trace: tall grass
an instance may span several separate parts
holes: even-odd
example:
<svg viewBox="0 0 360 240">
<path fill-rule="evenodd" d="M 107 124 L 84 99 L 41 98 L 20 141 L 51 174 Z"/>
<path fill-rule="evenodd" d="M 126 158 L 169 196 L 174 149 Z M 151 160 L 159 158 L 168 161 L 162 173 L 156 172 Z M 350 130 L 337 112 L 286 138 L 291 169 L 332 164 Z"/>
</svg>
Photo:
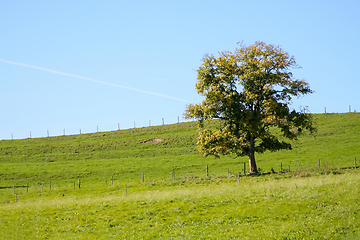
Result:
<svg viewBox="0 0 360 240">
<path fill-rule="evenodd" d="M 113 187 L 98 189 L 98 193 L 79 189 L 72 192 L 60 191 L 55 193 L 47 192 L 36 198 L 31 198 L 14 203 L 0 205 L 1 218 L 0 223 L 4 239 L 39 238 L 74 239 L 175 239 L 179 238 L 192 239 L 329 239 L 355 239 L 359 237 L 360 192 L 357 186 L 360 179 L 359 171 L 342 170 L 344 174 L 331 174 L 308 177 L 300 177 L 284 174 L 282 178 L 277 178 L 278 174 L 255 177 L 242 177 L 239 184 L 235 178 L 190 179 L 170 184 L 170 182 L 158 182 L 133 186 L 126 196 L 122 188 Z"/>
</svg>

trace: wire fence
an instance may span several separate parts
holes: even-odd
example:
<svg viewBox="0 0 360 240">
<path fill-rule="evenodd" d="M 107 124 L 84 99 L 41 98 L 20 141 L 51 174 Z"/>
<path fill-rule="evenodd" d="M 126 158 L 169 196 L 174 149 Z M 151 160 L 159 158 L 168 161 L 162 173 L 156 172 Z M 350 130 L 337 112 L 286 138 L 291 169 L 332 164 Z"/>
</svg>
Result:
<svg viewBox="0 0 360 240">
<path fill-rule="evenodd" d="M 10 138 L 6 136 L 1 139 L 2 140 L 27 139 L 25 138 L 37 138 L 52 137 L 69 135 L 86 134 L 94 133 L 99 132 L 105 132 L 109 131 L 124 130 L 134 128 L 138 128 L 155 126 L 159 126 L 159 124 L 153 124 L 149 119 L 148 125 L 144 125 L 144 122 L 142 122 L 141 126 L 138 126 L 136 121 L 133 122 L 133 127 L 128 127 L 122 128 L 120 123 L 117 123 L 117 128 L 114 127 L 112 130 L 105 130 L 103 131 L 99 130 L 99 125 L 92 129 L 96 129 L 96 131 L 84 131 L 84 129 L 83 128 L 79 128 L 77 132 L 75 132 L 73 127 L 69 134 L 65 128 L 62 129 L 62 134 L 57 133 L 52 135 L 50 131 L 48 130 L 42 132 L 47 134 L 43 136 L 41 132 L 40 135 L 38 130 L 36 135 L 35 133 L 31 131 L 30 130 L 28 136 L 17 138 L 12 132 Z M 177 116 L 177 122 L 173 121 L 169 123 L 165 123 L 165 118 L 161 118 L 161 121 L 162 125 L 167 125 L 171 124 L 180 123 L 180 116 Z M 348 107 L 348 113 L 352 112 L 357 113 L 356 109 L 352 110 L 352 108 L 350 104 Z M 307 109 L 307 107 L 303 107 L 302 109 L 303 113 L 310 113 Z M 324 107 L 324 112 L 322 113 L 335 113 L 333 112 L 328 112 L 328 108 Z M 190 122 L 188 121 L 187 121 L 183 119 L 182 123 L 183 122 Z M 132 125 L 128 123 L 127 126 L 128 126 Z"/>
<path fill-rule="evenodd" d="M 96 126 L 96 129 L 94 126 L 94 131 L 87 131 L 82 128 L 79 128 L 77 132 L 73 129 L 68 132 L 65 128 L 62 129 L 62 133 L 60 135 L 58 130 L 57 134 L 53 134 L 48 130 L 42 132 L 47 134 L 42 136 L 41 137 L 41 132 L 40 135 L 38 130 L 36 135 L 33 131 L 29 131 L 29 132 L 28 136 L 24 137 L 16 138 L 16 137 L 12 132 L 10 138 L 4 137 L 0 140 L 13 140 L 17 139 L 36 138 L 53 137 L 70 135 L 87 134 L 102 132 L 114 131 L 132 129 L 139 128 L 156 126 L 163 125 L 167 125 L 174 124 L 182 122 L 190 122 L 185 120 L 180 121 L 180 116 L 177 116 L 177 121 L 167 122 L 166 123 L 165 118 L 161 118 L 161 123 L 159 124 L 155 124 L 150 120 L 148 121 L 148 125 L 144 125 L 144 122 L 139 126 L 135 120 L 133 123 L 133 127 L 128 127 L 122 128 L 122 125 L 119 123 L 113 125 L 117 127 L 110 130 L 99 130 L 99 125 Z M 129 126 L 129 124 L 126 125 Z"/>
<path fill-rule="evenodd" d="M 12 190 L 12 194 L 14 194 L 14 199 L 15 203 L 19 200 L 19 196 L 23 196 L 24 194 L 29 193 L 29 189 L 33 192 L 55 191 L 56 192 L 73 189 L 73 190 L 82 189 L 93 189 L 106 186 L 115 186 L 119 191 L 122 186 L 124 195 L 128 194 L 129 186 L 133 194 L 136 190 L 136 186 L 138 186 L 142 183 L 153 183 L 160 181 L 159 177 L 155 179 L 147 179 L 146 172 L 142 171 L 141 173 L 135 173 L 138 179 L 127 183 L 120 181 L 121 176 L 112 175 L 108 178 L 106 178 L 101 183 L 97 183 L 93 180 L 87 181 L 82 181 L 85 179 L 80 177 L 75 180 L 67 181 L 67 184 L 60 186 L 56 185 L 56 181 L 50 180 L 46 182 L 39 182 L 31 186 L 30 183 L 10 186 L 0 188 L 6 191 Z M 161 181 L 177 181 L 184 182 L 184 180 L 198 179 L 209 180 L 213 178 L 228 178 L 241 184 L 241 178 L 249 176 L 256 176 L 264 174 L 274 174 L 307 171 L 311 169 L 300 169 L 300 166 L 291 168 L 291 165 L 283 166 L 282 162 L 280 162 L 278 172 L 275 172 L 273 167 L 270 172 L 255 174 L 250 174 L 246 172 L 248 168 L 244 162 L 244 166 L 243 171 L 232 173 L 228 167 L 227 170 L 227 175 L 221 174 L 220 175 L 213 172 L 210 173 L 209 165 L 204 166 L 204 172 L 202 176 L 195 176 L 192 174 L 185 177 L 183 173 L 178 177 L 175 169 L 172 169 L 171 176 L 163 176 Z M 322 166 L 320 160 L 318 160 L 316 169 L 319 170 L 321 174 L 325 174 L 321 171 L 331 170 L 326 167 Z M 356 170 L 358 168 L 355 156 L 354 161 L 352 166 L 344 167 L 341 169 L 351 169 Z M 330 171 L 328 174 L 334 173 Z M 337 169 L 333 168 L 332 171 Z"/>
</svg>

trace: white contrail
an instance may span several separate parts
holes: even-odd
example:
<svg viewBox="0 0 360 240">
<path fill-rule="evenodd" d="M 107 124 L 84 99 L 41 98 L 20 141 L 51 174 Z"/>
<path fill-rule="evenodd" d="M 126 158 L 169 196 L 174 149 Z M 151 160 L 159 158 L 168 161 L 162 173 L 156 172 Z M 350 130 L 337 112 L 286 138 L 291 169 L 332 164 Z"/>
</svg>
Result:
<svg viewBox="0 0 360 240">
<path fill-rule="evenodd" d="M 82 76 L 66 73 L 50 69 L 40 67 L 22 63 L 9 61 L 4 59 L 0 59 L 1 62 L 4 62 L 9 64 L 21 66 L 36 69 L 43 71 L 50 72 L 55 74 L 67 76 L 85 80 L 98 83 L 112 86 L 131 90 L 144 93 L 158 96 L 168 98 L 179 101 L 190 103 L 189 101 L 173 97 L 168 95 L 152 92 L 146 91 L 139 89 L 124 86 L 106 82 L 93 79 Z"/>
</svg>

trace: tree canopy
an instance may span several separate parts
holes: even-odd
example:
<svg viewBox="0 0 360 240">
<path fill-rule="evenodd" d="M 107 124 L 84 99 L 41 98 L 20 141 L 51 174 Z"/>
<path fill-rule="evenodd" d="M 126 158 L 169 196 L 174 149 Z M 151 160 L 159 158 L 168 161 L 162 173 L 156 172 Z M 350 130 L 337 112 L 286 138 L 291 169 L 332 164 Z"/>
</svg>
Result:
<svg viewBox="0 0 360 240">
<path fill-rule="evenodd" d="M 216 57 L 212 55 L 205 55 L 202 64 L 197 71 L 198 75 L 198 80 L 195 86 L 198 92 L 204 99 L 201 104 L 189 104 L 184 114 L 186 118 L 199 120 L 199 135 L 197 144 L 199 152 L 205 156 L 213 155 L 217 157 L 226 154 L 234 154 L 238 156 L 249 156 L 250 173 L 257 173 L 257 168 L 255 160 L 255 152 L 261 153 L 267 150 L 275 151 L 282 149 L 291 149 L 291 143 L 283 140 L 289 139 L 293 140 L 306 129 L 312 133 L 316 130 L 313 126 L 311 115 L 300 111 L 291 110 L 289 106 L 293 97 L 299 97 L 313 93 L 306 81 L 294 78 L 291 69 L 300 68 L 293 57 L 279 47 L 261 42 L 248 46 L 238 42 L 240 47 L 233 52 L 227 51 L 222 52 Z M 202 123 L 212 119 L 220 119 L 221 123 L 220 128 L 216 130 L 209 129 Z M 275 127 L 280 128 L 282 137 L 270 130 Z"/>
</svg>

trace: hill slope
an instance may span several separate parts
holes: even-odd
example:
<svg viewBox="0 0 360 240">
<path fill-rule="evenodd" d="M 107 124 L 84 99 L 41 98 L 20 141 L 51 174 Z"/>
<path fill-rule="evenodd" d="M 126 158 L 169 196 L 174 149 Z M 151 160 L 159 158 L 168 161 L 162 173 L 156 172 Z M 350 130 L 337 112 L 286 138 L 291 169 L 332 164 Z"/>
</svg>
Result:
<svg viewBox="0 0 360 240">
<path fill-rule="evenodd" d="M 358 186 L 360 179 L 359 169 L 339 169 L 352 167 L 359 148 L 360 113 L 345 114 L 327 114 L 314 116 L 319 129 L 316 137 L 305 135 L 295 142 L 293 150 L 257 155 L 258 166 L 267 172 L 272 168 L 278 172 L 282 162 L 284 167 L 307 169 L 275 174 L 236 177 L 231 175 L 240 172 L 246 159 L 227 156 L 220 159 L 202 157 L 197 153 L 195 139 L 197 135 L 196 122 L 121 131 L 71 136 L 5 141 L 0 141 L 0 239 L 286 239 L 360 239 L 360 190 Z M 205 177 L 205 165 L 209 165 L 210 177 Z M 147 181 L 142 183 L 142 173 L 146 174 Z M 323 166 L 317 170 L 318 158 Z M 231 174 L 227 178 L 227 168 Z M 81 178 L 81 188 L 77 181 Z M 173 169 L 176 177 L 172 178 Z M 113 175 L 113 186 L 110 180 Z"/>
<path fill-rule="evenodd" d="M 244 158 L 235 158 L 231 156 L 227 156 L 217 159 L 212 157 L 204 158 L 198 154 L 196 147 L 197 128 L 196 122 L 169 125 L 89 134 L 32 139 L 0 141 L 0 187 L 42 182 L 51 180 L 60 185 L 65 184 L 79 178 L 83 178 L 89 181 L 103 181 L 111 176 L 119 182 L 124 183 L 142 180 L 142 172 L 146 175 L 148 180 L 171 178 L 174 168 L 176 176 L 187 176 L 191 175 L 204 176 L 205 172 L 205 166 L 208 165 L 210 174 L 218 175 L 226 175 L 228 170 L 232 173 L 243 172 L 243 163 L 248 161 Z M 288 151 L 269 152 L 255 155 L 258 165 L 263 172 L 269 172 L 272 167 L 276 172 L 280 170 L 280 164 L 287 169 L 307 168 L 316 167 L 320 158 L 321 165 L 340 168 L 353 166 L 355 156 L 359 157 L 360 141 L 360 113 L 347 113 L 343 114 L 327 114 L 313 115 L 318 128 L 316 137 L 305 135 L 293 143 L 293 150 Z M 148 141 L 155 138 L 165 140 L 158 143 Z"/>
</svg>

